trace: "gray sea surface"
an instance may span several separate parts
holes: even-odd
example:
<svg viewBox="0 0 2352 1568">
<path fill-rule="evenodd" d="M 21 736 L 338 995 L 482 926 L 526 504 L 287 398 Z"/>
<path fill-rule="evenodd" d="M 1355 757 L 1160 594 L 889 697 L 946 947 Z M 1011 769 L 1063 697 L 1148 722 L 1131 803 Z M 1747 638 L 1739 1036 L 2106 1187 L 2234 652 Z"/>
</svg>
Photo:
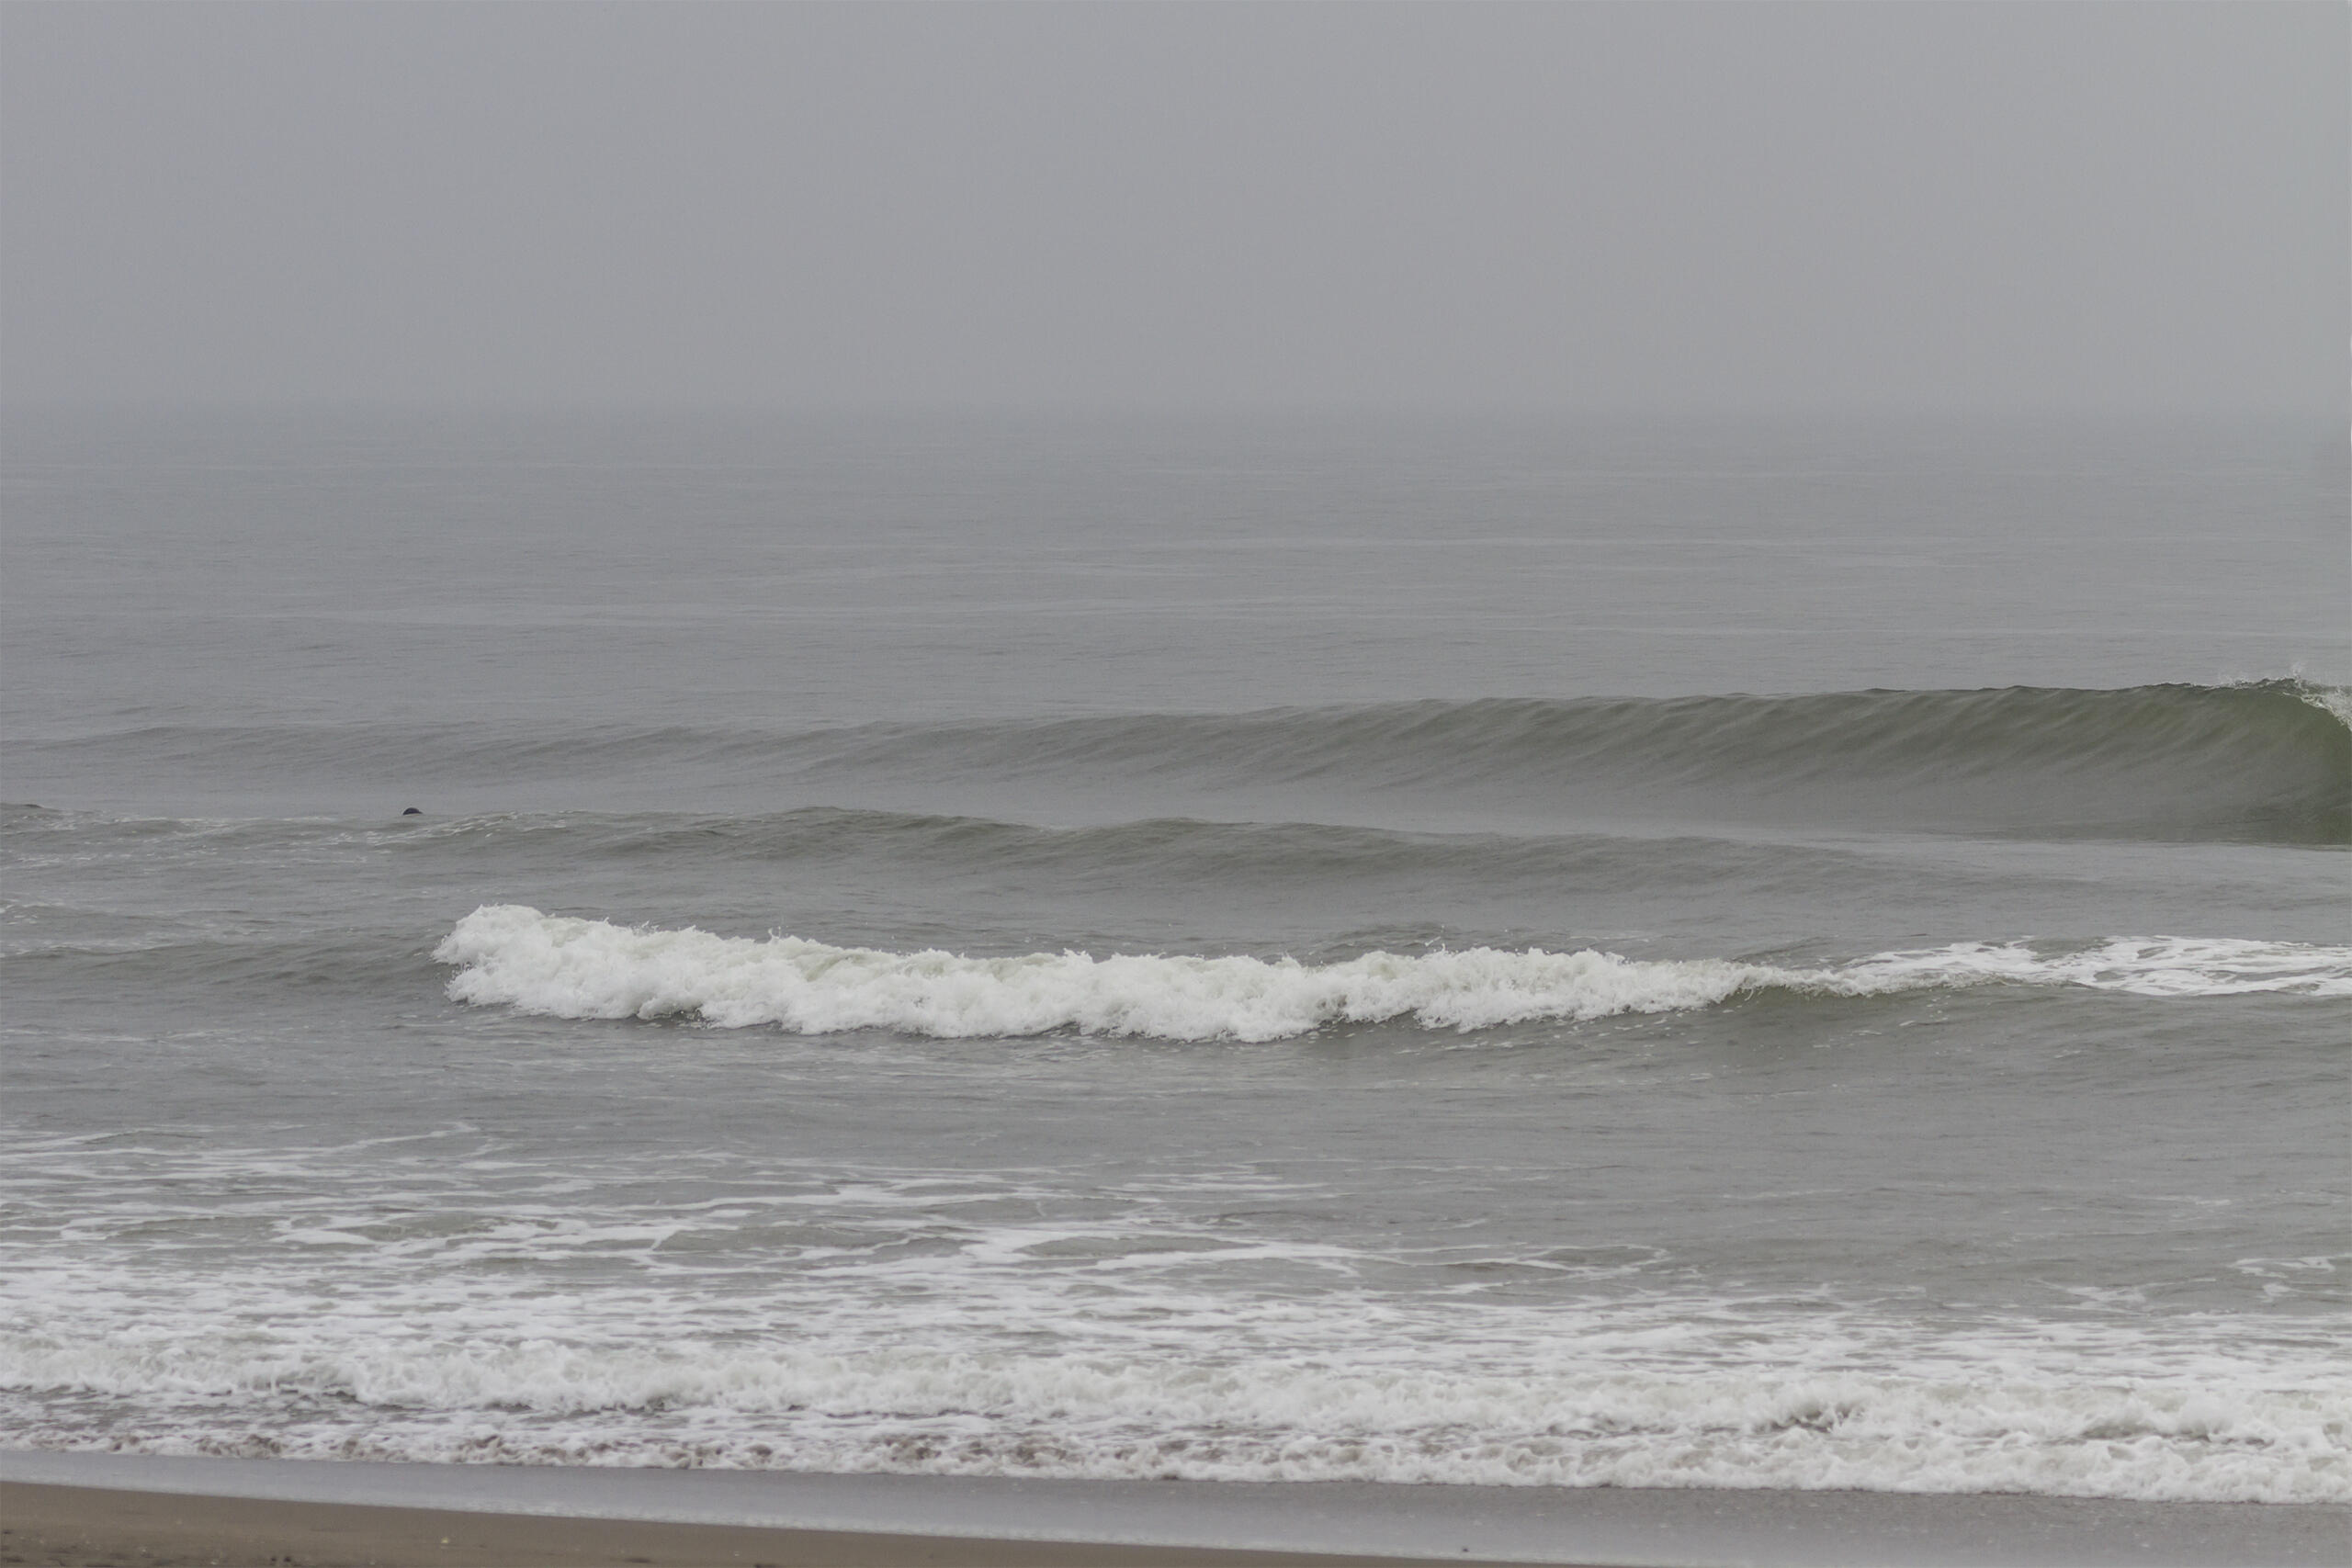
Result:
<svg viewBox="0 0 2352 1568">
<path fill-rule="evenodd" d="M 1141 1477 L 1849 1488 L 2281 1502 L 2352 1498 L 2343 1053 L 2352 987 L 2352 577 L 2341 434 L 2287 427 L 1572 424 L 1509 420 L 17 413 L 6 425 L 0 884 L 7 1136 L 0 1174 L 0 1407 L 16 1445 L 198 1453 Z"/>
</svg>

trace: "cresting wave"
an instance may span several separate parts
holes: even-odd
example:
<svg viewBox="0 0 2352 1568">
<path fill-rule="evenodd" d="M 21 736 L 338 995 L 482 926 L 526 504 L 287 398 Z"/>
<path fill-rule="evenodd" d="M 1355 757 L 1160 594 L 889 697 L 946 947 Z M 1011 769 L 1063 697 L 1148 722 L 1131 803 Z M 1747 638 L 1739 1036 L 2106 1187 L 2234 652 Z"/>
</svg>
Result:
<svg viewBox="0 0 2352 1568">
<path fill-rule="evenodd" d="M 2011 832 L 2318 842 L 2352 841 L 2352 704 L 2343 691 L 2290 679 L 2217 687 L 2175 684 L 2109 690 L 2026 688 L 1637 699 L 1496 699 L 1203 716 L 1168 715 L 855 732 L 810 772 L 910 773 L 947 766 L 985 776 L 1127 776 L 1259 787 L 1311 783 L 1319 789 L 1429 793 L 1496 809 L 1553 814 L 1833 822 Z"/>
<path fill-rule="evenodd" d="M 879 1028 L 939 1038 L 1015 1037 L 1061 1031 L 1183 1041 L 1272 1041 L 1330 1026 L 1409 1019 L 1425 1029 L 1460 1029 L 1699 1009 L 1759 991 L 1854 997 L 1996 983 L 2077 986 L 2151 997 L 2199 997 L 2264 992 L 2352 997 L 2352 948 L 2224 939 L 2120 939 L 2072 952 L 2045 955 L 2024 944 L 1962 943 L 1933 951 L 1884 953 L 1836 967 L 1800 969 L 1722 960 L 1634 960 L 1610 953 L 1474 950 L 1408 955 L 1379 952 L 1324 965 L 1238 954 L 1210 957 L 1035 953 L 1001 958 L 840 947 L 792 937 L 729 938 L 695 930 L 642 930 L 509 905 L 482 907 L 458 922 L 434 957 L 460 968 L 447 987 L 453 999 L 571 1019 L 684 1018 L 729 1028 L 772 1024 L 803 1035 Z"/>
<path fill-rule="evenodd" d="M 2025 834 L 2313 843 L 2352 843 L 2352 694 L 2294 678 L 2219 686 L 2165 684 L 2106 690 L 2035 688 L 1637 698 L 1504 698 L 1210 714 L 1165 713 L 793 728 L 665 727 L 534 732 L 528 726 L 401 725 L 153 728 L 17 744 L 26 755 L 53 752 L 160 778 L 184 776 L 339 798 L 399 775 L 418 791 L 563 792 L 552 804 L 576 807 L 600 794 L 671 798 L 683 773 L 719 790 L 755 790 L 763 803 L 823 804 L 885 786 L 924 810 L 966 811 L 965 791 L 1009 782 L 1073 798 L 1149 784 L 1187 801 L 1176 814 L 1227 816 L 1198 800 L 1309 786 L 1315 799 L 1427 805 L 1557 820 L 1628 817 L 1710 821 L 1788 821 Z"/>
</svg>

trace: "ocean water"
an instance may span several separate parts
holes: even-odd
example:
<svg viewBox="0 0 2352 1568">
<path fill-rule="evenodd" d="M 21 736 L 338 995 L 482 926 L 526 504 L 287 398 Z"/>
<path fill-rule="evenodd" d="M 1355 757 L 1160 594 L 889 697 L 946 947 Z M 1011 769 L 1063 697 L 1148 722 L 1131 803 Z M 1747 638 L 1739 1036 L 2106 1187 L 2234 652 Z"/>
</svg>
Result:
<svg viewBox="0 0 2352 1568">
<path fill-rule="evenodd" d="M 2352 579 L 2341 434 L 2284 428 L 1609 425 L 1513 422 L 495 417 L 14 414 L 6 430 L 4 1144 L 0 1168 L 0 1418 L 13 1445 L 203 1453 L 1123 1476 L 2027 1492 L 2175 1499 L 2352 1499 L 2346 1064 L 2352 1022 Z"/>
</svg>

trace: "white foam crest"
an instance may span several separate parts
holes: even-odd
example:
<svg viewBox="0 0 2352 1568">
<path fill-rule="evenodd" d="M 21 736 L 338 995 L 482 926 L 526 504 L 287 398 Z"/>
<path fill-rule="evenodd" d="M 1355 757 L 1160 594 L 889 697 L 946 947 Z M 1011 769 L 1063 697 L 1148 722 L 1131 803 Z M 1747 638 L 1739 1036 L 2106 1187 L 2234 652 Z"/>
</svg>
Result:
<svg viewBox="0 0 2352 1568">
<path fill-rule="evenodd" d="M 1944 986 L 2007 982 L 2030 985 L 2070 985 L 2151 997 L 2210 997 L 2268 991 L 2326 997 L 2352 996 L 2352 948 L 2239 939 L 2157 937 L 2116 939 L 2071 953 L 2044 956 L 2025 944 L 1962 943 L 1932 952 L 1883 953 L 1845 967 L 1839 974 L 1866 987 L 1903 987 L 1912 983 Z"/>
<path fill-rule="evenodd" d="M 1596 951 L 1464 949 L 1406 956 L 1379 951 L 1326 965 L 1250 956 L 1094 955 L 1075 952 L 991 957 L 838 947 L 794 937 L 728 938 L 698 931 L 635 929 L 510 905 L 482 907 L 459 921 L 434 956 L 460 969 L 447 987 L 453 999 L 565 1018 L 691 1018 L 727 1028 L 770 1024 L 808 1035 L 875 1028 L 943 1038 L 1026 1036 L 1058 1030 L 1177 1040 L 1271 1041 L 1331 1025 L 1410 1019 L 1424 1027 L 1462 1029 L 1699 1009 L 1764 988 L 1848 996 L 1994 983 L 2068 984 L 2165 998 L 2279 990 L 2318 996 L 2352 995 L 2352 949 L 2223 939 L 2117 939 L 2092 949 L 2046 957 L 2023 944 L 1963 943 L 1928 952 L 1883 953 L 1838 968 L 1796 969 L 1722 960 L 1637 960 Z"/>
<path fill-rule="evenodd" d="M 2295 683 L 2296 694 L 2305 702 L 2328 713 L 2348 728 L 2352 728 L 2352 688 L 2310 682 L 2299 678 Z"/>
</svg>

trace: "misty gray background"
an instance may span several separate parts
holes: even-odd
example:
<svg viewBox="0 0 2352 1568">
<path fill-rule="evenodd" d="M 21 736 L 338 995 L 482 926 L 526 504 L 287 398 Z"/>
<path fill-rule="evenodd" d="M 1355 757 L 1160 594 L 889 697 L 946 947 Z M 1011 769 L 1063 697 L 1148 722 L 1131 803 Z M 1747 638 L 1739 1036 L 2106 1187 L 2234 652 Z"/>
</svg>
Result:
<svg viewBox="0 0 2352 1568">
<path fill-rule="evenodd" d="M 2342 413 L 2346 342 L 2346 14 L 2343 6 L 1232 7 L 16 5 L 0 9 L 0 388 L 12 401 L 1279 407 L 2009 410 Z"/>
</svg>

